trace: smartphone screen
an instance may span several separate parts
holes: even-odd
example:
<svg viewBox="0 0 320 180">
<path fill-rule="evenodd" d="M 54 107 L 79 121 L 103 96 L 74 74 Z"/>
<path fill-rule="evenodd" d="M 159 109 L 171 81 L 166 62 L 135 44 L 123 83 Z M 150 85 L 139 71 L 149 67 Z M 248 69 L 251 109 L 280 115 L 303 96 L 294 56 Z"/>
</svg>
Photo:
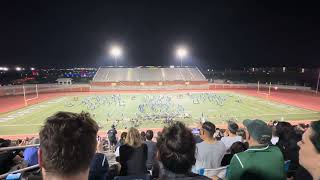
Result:
<svg viewBox="0 0 320 180">
<path fill-rule="evenodd" d="M 198 128 L 194 128 L 193 127 L 192 132 L 194 135 L 199 135 L 200 131 L 200 129 Z"/>
</svg>

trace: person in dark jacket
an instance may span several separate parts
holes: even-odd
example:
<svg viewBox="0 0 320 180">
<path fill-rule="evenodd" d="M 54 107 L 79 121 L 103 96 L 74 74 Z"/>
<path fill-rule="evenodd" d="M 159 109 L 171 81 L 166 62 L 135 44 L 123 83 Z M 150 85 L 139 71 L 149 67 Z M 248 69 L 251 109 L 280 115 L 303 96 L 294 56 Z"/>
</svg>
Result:
<svg viewBox="0 0 320 180">
<path fill-rule="evenodd" d="M 144 142 L 147 146 L 148 147 L 148 151 L 147 168 L 149 170 L 151 170 L 154 163 L 155 163 L 155 159 L 157 150 L 156 148 L 156 144 L 153 140 L 152 142 L 153 136 L 153 131 L 151 130 L 147 130 L 146 133 L 146 141 Z"/>
<path fill-rule="evenodd" d="M 130 128 L 127 135 L 126 140 L 124 145 L 120 146 L 119 152 L 120 156 L 119 158 L 121 166 L 120 176 L 124 176 L 137 175 L 137 176 L 146 174 L 147 172 L 146 166 L 148 150 L 147 145 L 142 142 L 140 134 L 138 130 L 134 128 Z"/>
<path fill-rule="evenodd" d="M 275 135 L 280 138 L 279 139 L 276 145 L 277 146 L 278 146 L 282 153 L 284 158 L 284 161 L 290 161 L 289 167 L 287 173 L 287 177 L 289 178 L 295 175 L 295 173 L 299 166 L 299 153 L 298 155 L 299 149 L 297 143 L 300 139 L 296 133 L 293 126 L 290 123 L 286 122 L 278 122 L 276 126 L 275 127 Z"/>
</svg>

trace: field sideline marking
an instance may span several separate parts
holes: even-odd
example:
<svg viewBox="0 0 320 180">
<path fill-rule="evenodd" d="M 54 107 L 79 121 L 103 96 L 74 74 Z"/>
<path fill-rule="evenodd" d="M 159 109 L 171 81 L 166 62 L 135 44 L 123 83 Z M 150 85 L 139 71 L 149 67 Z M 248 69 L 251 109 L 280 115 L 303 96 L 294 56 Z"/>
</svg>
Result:
<svg viewBox="0 0 320 180">
<path fill-rule="evenodd" d="M 27 108 L 23 109 L 20 111 L 12 113 L 12 114 L 10 113 L 6 116 L 0 118 L 0 123 L 15 119 L 24 115 L 27 115 L 33 113 L 33 111 L 39 110 L 43 110 L 41 109 L 48 107 L 48 105 L 59 103 L 66 99 L 64 98 L 66 97 L 61 97 L 55 100 L 51 100 L 46 102 L 43 102 L 39 104 L 30 106 L 31 107 L 25 107 Z M 6 125 L 1 125 L 4 126 Z"/>
</svg>

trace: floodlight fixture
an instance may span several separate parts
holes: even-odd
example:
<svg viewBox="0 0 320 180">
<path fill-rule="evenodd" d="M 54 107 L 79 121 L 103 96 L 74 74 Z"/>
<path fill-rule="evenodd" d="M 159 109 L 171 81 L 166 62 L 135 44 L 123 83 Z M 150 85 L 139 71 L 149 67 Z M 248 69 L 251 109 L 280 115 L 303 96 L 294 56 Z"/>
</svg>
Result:
<svg viewBox="0 0 320 180">
<path fill-rule="evenodd" d="M 110 50 L 110 55 L 114 58 L 115 62 L 115 66 L 117 67 L 117 60 L 122 54 L 122 48 L 120 46 L 116 45 L 115 45 L 111 47 Z"/>
<path fill-rule="evenodd" d="M 179 60 L 180 58 L 180 65 L 182 68 L 182 60 L 187 57 L 188 53 L 188 51 L 186 47 L 178 47 L 176 50 L 176 55 L 178 58 Z"/>
</svg>

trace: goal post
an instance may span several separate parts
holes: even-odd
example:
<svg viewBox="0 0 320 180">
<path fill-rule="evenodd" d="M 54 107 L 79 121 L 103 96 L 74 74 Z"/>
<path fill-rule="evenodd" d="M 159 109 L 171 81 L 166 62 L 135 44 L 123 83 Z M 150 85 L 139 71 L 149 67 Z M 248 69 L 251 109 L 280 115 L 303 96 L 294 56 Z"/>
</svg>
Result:
<svg viewBox="0 0 320 180">
<path fill-rule="evenodd" d="M 261 85 L 260 81 L 258 81 L 257 84 L 257 92 L 258 94 L 262 94 L 268 96 L 272 95 L 271 94 L 272 87 L 272 83 L 271 82 L 264 84 Z"/>
<path fill-rule="evenodd" d="M 25 106 L 29 105 L 28 104 L 28 101 L 35 100 L 33 99 L 38 99 L 39 97 L 38 89 L 38 85 L 36 84 L 34 85 L 24 85 L 22 86 L 23 90 L 23 94 Z"/>
</svg>

